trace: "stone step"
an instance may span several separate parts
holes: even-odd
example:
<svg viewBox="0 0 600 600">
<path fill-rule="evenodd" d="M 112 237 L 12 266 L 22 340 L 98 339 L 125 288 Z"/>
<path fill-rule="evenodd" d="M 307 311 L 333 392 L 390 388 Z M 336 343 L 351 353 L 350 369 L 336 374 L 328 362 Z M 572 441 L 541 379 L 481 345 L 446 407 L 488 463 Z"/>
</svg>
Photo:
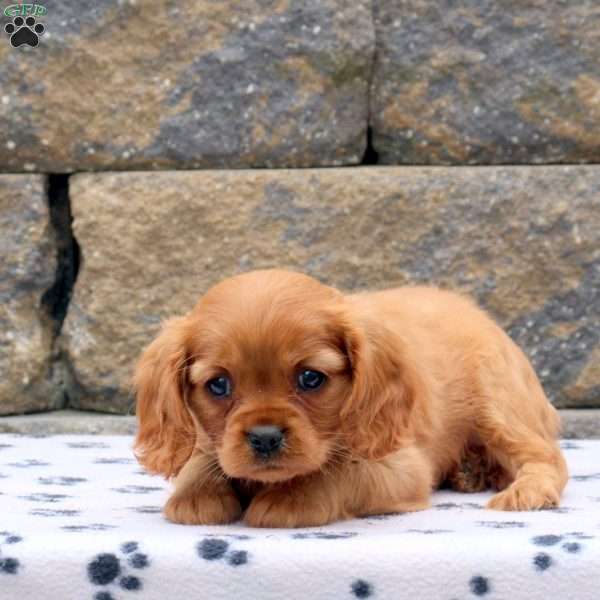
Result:
<svg viewBox="0 0 600 600">
<path fill-rule="evenodd" d="M 135 416 L 115 415 L 86 411 L 61 410 L 52 412 L 0 417 L 0 433 L 13 433 L 31 435 L 86 434 L 102 434 L 131 435 L 135 434 L 137 427 Z M 569 439 L 600 439 L 600 409 L 560 409 L 560 413 L 563 425 L 561 438 Z"/>
<path fill-rule="evenodd" d="M 7 416 L 0 417 L 0 433 L 13 433 L 31 435 L 87 434 L 100 434 L 133 435 L 136 431 L 136 417 L 126 415 L 110 415 L 102 413 L 70 410 L 58 410 L 50 412 Z"/>
</svg>

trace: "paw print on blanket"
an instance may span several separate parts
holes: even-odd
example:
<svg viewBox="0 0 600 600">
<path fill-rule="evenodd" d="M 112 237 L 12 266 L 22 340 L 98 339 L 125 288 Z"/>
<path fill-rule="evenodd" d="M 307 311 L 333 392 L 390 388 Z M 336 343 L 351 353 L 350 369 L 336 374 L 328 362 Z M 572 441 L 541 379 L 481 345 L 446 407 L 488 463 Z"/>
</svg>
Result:
<svg viewBox="0 0 600 600">
<path fill-rule="evenodd" d="M 94 460 L 92 464 L 112 465 L 115 464 L 134 464 L 134 459 L 127 457 L 101 457 Z"/>
<path fill-rule="evenodd" d="M 112 488 L 112 492 L 113 491 L 123 494 L 147 494 L 152 492 L 161 491 L 163 490 L 163 487 L 157 486 L 149 486 L 130 484 L 132 485 L 126 485 L 116 488 Z"/>
<path fill-rule="evenodd" d="M 580 553 L 584 547 L 580 540 L 585 539 L 590 539 L 590 536 L 585 535 L 580 532 L 574 532 L 561 535 L 553 534 L 537 535 L 530 540 L 536 546 L 546 548 L 552 548 L 560 545 L 561 550 L 566 553 L 572 555 L 576 555 Z M 545 551 L 539 552 L 533 557 L 533 565 L 536 571 L 543 572 L 549 569 L 555 562 L 552 555 Z"/>
<path fill-rule="evenodd" d="M 24 468 L 41 467 L 50 466 L 50 463 L 42 460 L 36 459 L 25 459 L 18 462 L 12 463 L 8 463 L 8 466 L 18 468 Z"/>
<path fill-rule="evenodd" d="M 477 526 L 495 529 L 510 529 L 514 528 L 519 529 L 527 527 L 527 523 L 520 521 L 476 521 Z"/>
<path fill-rule="evenodd" d="M 600 479 L 600 473 L 589 473 L 591 474 L 576 475 L 572 476 L 571 479 L 578 482 L 587 482 L 591 481 L 598 480 Z"/>
<path fill-rule="evenodd" d="M 18 559 L 8 555 L 10 549 L 6 547 L 11 546 L 22 541 L 21 537 L 10 532 L 6 531 L 0 531 L 0 576 L 5 574 L 10 575 L 16 575 L 21 564 Z"/>
<path fill-rule="evenodd" d="M 66 494 L 48 493 L 34 493 L 22 496 L 19 496 L 20 499 L 25 500 L 32 502 L 47 503 L 56 503 L 72 496 Z"/>
<path fill-rule="evenodd" d="M 315 532 L 301 532 L 292 534 L 291 537 L 294 539 L 329 540 L 348 539 L 359 535 L 355 532 L 337 531 L 317 531 Z"/>
<path fill-rule="evenodd" d="M 487 595 L 490 591 L 491 586 L 490 585 L 489 579 L 480 575 L 475 575 L 469 582 L 469 588 L 471 593 L 476 596 L 483 596 Z"/>
<path fill-rule="evenodd" d="M 66 446 L 72 449 L 107 449 L 111 446 L 103 442 L 87 441 L 77 441 L 75 442 L 67 442 Z"/>
<path fill-rule="evenodd" d="M 357 598 L 370 598 L 373 594 L 373 586 L 368 582 L 362 579 L 357 579 L 350 586 L 352 594 Z"/>
<path fill-rule="evenodd" d="M 248 552 L 244 550 L 233 550 L 229 551 L 230 543 L 226 540 L 221 538 L 207 537 L 200 542 L 197 546 L 197 550 L 200 557 L 207 561 L 226 560 L 229 565 L 235 567 L 245 565 L 248 561 Z"/>
<path fill-rule="evenodd" d="M 472 502 L 454 503 L 456 502 L 444 502 L 433 505 L 432 509 L 439 510 L 449 510 L 460 509 L 458 510 L 467 509 L 469 510 L 474 509 L 482 509 L 483 507 L 481 504 Z"/>
<path fill-rule="evenodd" d="M 149 560 L 147 555 L 139 551 L 139 543 L 131 541 L 121 545 L 120 550 L 121 557 L 114 553 L 100 553 L 87 565 L 88 578 L 92 584 L 106 588 L 95 594 L 94 600 L 115 600 L 110 591 L 110 586 L 117 586 L 126 591 L 137 591 L 142 589 L 142 580 L 129 569 L 141 570 L 149 566 Z"/>
<path fill-rule="evenodd" d="M 53 476 L 49 477 L 38 477 L 38 483 L 45 485 L 52 485 L 67 486 L 71 487 L 76 485 L 87 481 L 87 479 L 82 477 L 62 476 Z"/>
</svg>

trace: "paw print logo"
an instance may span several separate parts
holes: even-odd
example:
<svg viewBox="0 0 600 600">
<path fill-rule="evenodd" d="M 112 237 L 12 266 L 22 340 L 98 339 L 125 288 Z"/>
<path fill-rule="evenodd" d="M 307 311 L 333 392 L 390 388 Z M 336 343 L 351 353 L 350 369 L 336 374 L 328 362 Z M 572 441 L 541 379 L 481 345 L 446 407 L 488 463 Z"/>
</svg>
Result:
<svg viewBox="0 0 600 600">
<path fill-rule="evenodd" d="M 45 26 L 41 23 L 36 23 L 36 19 L 32 16 L 25 18 L 18 16 L 13 19 L 12 23 L 6 24 L 4 29 L 7 34 L 11 36 L 10 41 L 11 45 L 16 48 L 22 45 L 28 45 L 32 47 L 38 46 L 39 42 L 39 38 L 45 31 Z"/>
<path fill-rule="evenodd" d="M 149 560 L 147 555 L 139 551 L 139 546 L 137 542 L 125 542 L 120 549 L 123 556 L 120 557 L 113 553 L 106 553 L 98 554 L 87 566 L 88 577 L 92 584 L 105 588 L 95 594 L 94 600 L 114 600 L 109 586 L 117 586 L 126 591 L 137 591 L 142 589 L 142 582 L 140 578 L 132 573 L 129 569 L 141 570 L 149 566 Z"/>
</svg>

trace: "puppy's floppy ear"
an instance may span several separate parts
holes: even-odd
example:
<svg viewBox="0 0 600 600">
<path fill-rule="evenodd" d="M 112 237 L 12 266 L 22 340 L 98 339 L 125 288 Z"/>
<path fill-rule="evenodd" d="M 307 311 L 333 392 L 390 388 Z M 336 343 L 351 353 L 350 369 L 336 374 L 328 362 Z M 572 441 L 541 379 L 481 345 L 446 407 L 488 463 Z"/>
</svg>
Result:
<svg viewBox="0 0 600 600">
<path fill-rule="evenodd" d="M 182 317 L 168 320 L 159 335 L 144 352 L 137 366 L 134 378 L 137 399 L 136 410 L 139 428 L 135 443 L 135 450 L 137 458 L 149 471 L 169 477 L 176 475 L 191 455 L 194 444 L 195 429 L 193 421 L 187 409 L 184 396 L 186 383 L 186 333 L 187 319 Z"/>
<path fill-rule="evenodd" d="M 352 390 L 341 411 L 342 427 L 350 448 L 358 455 L 371 460 L 379 459 L 411 442 L 410 415 L 413 409 L 418 382 L 408 361 L 404 360 L 400 340 L 375 318 L 359 319 L 347 311 L 343 326 L 345 350 L 350 360 L 352 371 Z"/>
</svg>

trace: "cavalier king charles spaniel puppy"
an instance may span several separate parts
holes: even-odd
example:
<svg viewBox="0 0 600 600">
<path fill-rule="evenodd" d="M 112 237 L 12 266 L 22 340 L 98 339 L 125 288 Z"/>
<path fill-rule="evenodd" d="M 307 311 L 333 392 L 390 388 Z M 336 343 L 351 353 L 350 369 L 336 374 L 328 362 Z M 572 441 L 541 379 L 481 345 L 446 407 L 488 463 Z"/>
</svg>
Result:
<svg viewBox="0 0 600 600">
<path fill-rule="evenodd" d="M 174 478 L 174 491 L 164 508 L 167 519 L 184 524 L 223 524 L 242 519 L 256 527 L 309 527 L 366 515 L 427 509 L 432 490 L 443 483 L 462 491 L 498 490 L 486 507 L 498 510 L 528 510 L 556 507 L 569 475 L 556 439 L 560 422 L 525 355 L 492 319 L 462 295 L 428 287 L 406 287 L 384 291 L 346 295 L 307 276 L 280 270 L 262 270 L 231 277 L 209 290 L 188 315 L 169 320 L 141 357 L 135 376 L 139 430 L 136 440 L 137 459 L 151 472 Z"/>
</svg>

